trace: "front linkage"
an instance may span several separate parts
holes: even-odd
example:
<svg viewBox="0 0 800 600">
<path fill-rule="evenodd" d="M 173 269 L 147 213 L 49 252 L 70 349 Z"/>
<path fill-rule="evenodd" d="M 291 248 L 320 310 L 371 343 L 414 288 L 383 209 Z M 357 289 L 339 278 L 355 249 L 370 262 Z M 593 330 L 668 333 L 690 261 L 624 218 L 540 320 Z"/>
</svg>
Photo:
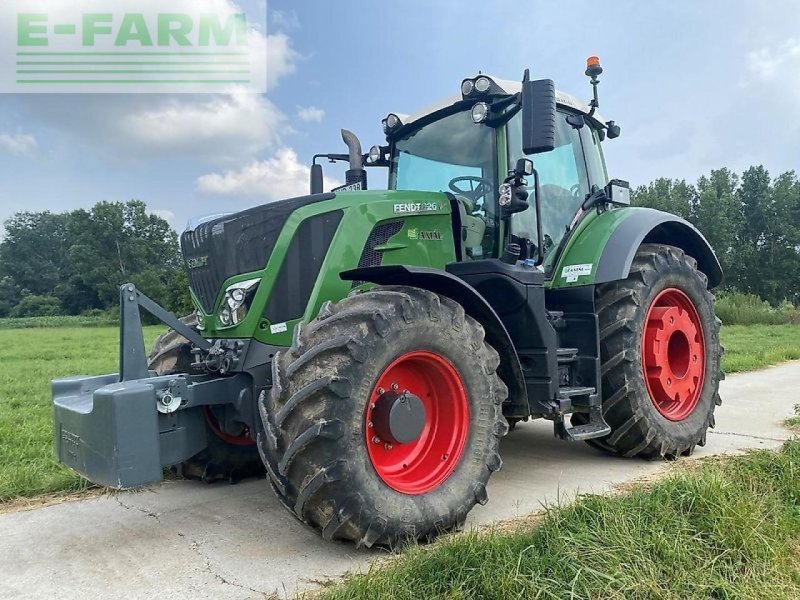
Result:
<svg viewBox="0 0 800 600">
<path fill-rule="evenodd" d="M 253 428 L 258 417 L 254 408 L 255 381 L 267 372 L 265 365 L 251 364 L 247 370 L 243 366 L 252 340 L 207 340 L 129 283 L 120 287 L 120 373 L 100 376 L 78 376 L 54 381 L 52 385 L 55 414 L 54 442 L 58 459 L 94 483 L 115 488 L 134 487 L 162 481 L 164 467 L 180 463 L 202 452 L 210 443 L 206 412 L 215 405 L 230 404 L 232 417 Z M 191 342 L 195 359 L 192 370 L 197 372 L 159 375 L 149 369 L 142 333 L 140 309 L 144 309 Z"/>
</svg>

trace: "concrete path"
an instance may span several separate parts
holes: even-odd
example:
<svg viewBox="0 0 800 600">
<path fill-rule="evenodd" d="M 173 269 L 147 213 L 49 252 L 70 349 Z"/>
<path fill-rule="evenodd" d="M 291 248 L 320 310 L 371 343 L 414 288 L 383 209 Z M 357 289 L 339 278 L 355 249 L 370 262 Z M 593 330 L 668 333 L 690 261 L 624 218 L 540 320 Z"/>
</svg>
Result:
<svg viewBox="0 0 800 600">
<path fill-rule="evenodd" d="M 231 486 L 220 484 L 210 486 L 194 482 L 171 482 L 147 491 L 107 496 L 0 515 L 0 598 L 194 598 L 241 599 L 291 595 L 329 577 L 366 566 L 379 552 L 354 550 L 350 545 L 326 543 L 299 523 L 278 504 L 264 479 Z M 614 485 L 661 470 L 665 463 L 614 458 L 598 453 L 584 444 L 555 440 L 550 422 L 540 421 L 521 425 L 503 441 L 504 470 L 494 475 L 489 486 L 490 504 L 473 510 L 467 525 L 481 525 L 536 511 L 542 503 L 566 499 L 578 492 L 603 492 Z M 800 401 L 800 361 L 754 373 L 728 377 L 722 387 L 723 406 L 718 409 L 717 425 L 705 448 L 698 448 L 698 457 L 753 448 L 777 448 L 789 435 L 781 423 L 793 413 L 793 405 Z"/>
</svg>

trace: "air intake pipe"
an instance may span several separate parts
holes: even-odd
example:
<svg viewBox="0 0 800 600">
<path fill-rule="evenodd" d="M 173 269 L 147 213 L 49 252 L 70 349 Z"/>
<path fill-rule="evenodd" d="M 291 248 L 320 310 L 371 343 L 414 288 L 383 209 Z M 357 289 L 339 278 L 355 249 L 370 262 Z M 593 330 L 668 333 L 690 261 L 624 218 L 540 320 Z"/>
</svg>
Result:
<svg viewBox="0 0 800 600">
<path fill-rule="evenodd" d="M 342 129 L 341 133 L 343 141 L 347 145 L 349 153 L 349 169 L 345 172 L 346 184 L 350 190 L 367 189 L 367 180 L 366 171 L 363 167 L 363 156 L 360 142 L 355 134 L 348 130 Z"/>
</svg>

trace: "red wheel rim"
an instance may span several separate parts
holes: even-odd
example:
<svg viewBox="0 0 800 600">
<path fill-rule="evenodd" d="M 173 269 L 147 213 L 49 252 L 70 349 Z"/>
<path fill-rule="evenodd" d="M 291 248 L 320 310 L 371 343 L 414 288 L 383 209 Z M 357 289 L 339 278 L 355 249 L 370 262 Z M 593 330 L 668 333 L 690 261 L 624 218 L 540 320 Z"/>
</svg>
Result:
<svg viewBox="0 0 800 600">
<path fill-rule="evenodd" d="M 237 446 L 250 446 L 256 443 L 250 436 L 249 428 L 243 425 L 242 433 L 237 436 L 232 435 L 225 432 L 221 429 L 217 420 L 210 407 L 205 405 L 204 410 L 204 414 L 206 422 L 215 435 L 227 443 Z"/>
<path fill-rule="evenodd" d="M 453 471 L 459 462 L 466 444 L 469 428 L 469 407 L 463 381 L 451 363 L 436 353 L 425 351 L 415 351 L 403 355 L 393 361 L 379 377 L 370 397 L 365 416 L 365 439 L 370 460 L 377 474 L 386 485 L 399 492 L 412 495 L 424 494 L 440 486 Z M 425 409 L 425 423 L 421 434 L 414 441 L 403 444 L 391 444 L 379 439 L 372 428 L 372 414 L 377 400 L 387 390 L 408 391 L 421 399 Z"/>
<path fill-rule="evenodd" d="M 697 404 L 703 387 L 705 368 L 705 347 L 702 325 L 699 315 L 691 299 L 681 289 L 667 288 L 658 294 L 648 309 L 643 336 L 642 357 L 646 386 L 652 402 L 662 416 L 673 421 L 681 421 L 690 416 Z"/>
</svg>

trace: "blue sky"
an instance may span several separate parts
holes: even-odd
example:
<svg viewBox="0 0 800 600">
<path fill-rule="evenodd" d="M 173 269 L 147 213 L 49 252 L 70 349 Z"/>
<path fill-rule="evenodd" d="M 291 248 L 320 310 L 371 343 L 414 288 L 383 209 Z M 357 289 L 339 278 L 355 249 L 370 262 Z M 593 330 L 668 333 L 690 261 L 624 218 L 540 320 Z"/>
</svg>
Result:
<svg viewBox="0 0 800 600">
<path fill-rule="evenodd" d="M 302 192 L 307 188 L 307 165 L 315 152 L 344 152 L 338 128 L 345 127 L 358 133 L 365 148 L 383 141 L 379 120 L 390 111 L 409 113 L 457 92 L 461 79 L 480 71 L 518 80 L 527 66 L 535 77 L 553 77 L 558 88 L 587 99 L 591 91 L 582 72 L 586 56 L 597 53 L 606 67 L 600 88 L 601 113 L 620 122 L 624 135 L 604 146 L 611 175 L 639 185 L 659 176 L 691 179 L 721 165 L 740 171 L 753 164 L 764 164 L 773 175 L 800 166 L 800 4 L 794 0 L 633 2 L 456 1 L 342 2 L 271 0 L 268 5 L 269 90 L 265 96 L 133 95 L 0 95 L 0 221 L 20 210 L 61 210 L 91 206 L 95 201 L 139 198 L 181 230 L 188 217 L 248 206 Z M 385 175 L 373 172 L 372 187 L 385 185 Z M 341 179 L 341 174 L 328 168 L 325 175 Z M 248 11 L 259 4 L 247 1 Z"/>
</svg>

